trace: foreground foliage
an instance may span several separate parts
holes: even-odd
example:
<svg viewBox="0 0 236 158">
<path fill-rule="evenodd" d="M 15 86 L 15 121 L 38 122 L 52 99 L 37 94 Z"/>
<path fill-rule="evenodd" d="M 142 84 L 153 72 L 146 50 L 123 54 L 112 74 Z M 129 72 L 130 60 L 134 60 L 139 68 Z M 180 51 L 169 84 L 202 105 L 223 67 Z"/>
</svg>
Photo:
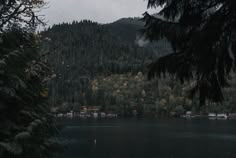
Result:
<svg viewBox="0 0 236 158">
<path fill-rule="evenodd" d="M 146 29 L 144 30 L 146 37 L 152 40 L 159 40 L 165 37 L 171 42 L 174 52 L 174 53 L 161 58 L 151 65 L 149 75 L 150 79 L 156 76 L 160 77 L 163 74 L 170 73 L 177 79 L 183 82 L 188 81 L 193 79 L 197 82 L 191 91 L 191 95 L 199 94 L 200 105 L 204 105 L 207 100 L 218 102 L 222 102 L 224 99 L 222 91 L 222 88 L 227 87 L 231 71 L 235 69 L 236 45 L 236 2 L 233 0 L 182 0 L 178 1 L 172 0 L 148 0 L 148 7 L 162 7 L 159 13 L 152 16 L 147 13 L 144 14 L 144 19 L 146 23 Z"/>
<path fill-rule="evenodd" d="M 1 50 L 0 59 L 0 119 L 1 123 L 0 128 L 0 157 L 8 158 L 19 157 L 25 158 L 36 157 L 41 158 L 52 157 L 54 153 L 51 147 L 56 142 L 51 138 L 55 133 L 55 129 L 53 126 L 53 121 L 47 101 L 45 78 L 48 78 L 50 74 L 47 65 L 40 60 L 37 48 L 37 43 L 36 36 L 24 32 L 17 29 L 13 29 L 9 32 L 1 34 L 0 52 Z"/>
<path fill-rule="evenodd" d="M 46 63 L 43 62 L 38 51 L 38 39 L 34 32 L 38 24 L 43 23 L 41 18 L 37 15 L 37 11 L 45 4 L 43 0 L 2 0 L 0 3 L 0 123 L 0 158 L 51 158 L 55 156 L 55 150 L 57 146 L 57 142 L 54 137 L 56 133 L 56 128 L 54 127 L 53 118 L 50 112 L 50 108 L 47 102 L 47 91 L 46 84 L 47 80 L 51 78 L 50 71 Z"/>
<path fill-rule="evenodd" d="M 44 24 L 43 19 L 43 18 L 38 15 L 39 10 L 45 5 L 45 4 L 44 0 L 1 0 L 0 3 L 0 32 L 5 32 L 6 28 L 12 27 L 13 24 L 19 23 L 26 28 L 33 30 L 37 27 L 38 24 Z"/>
</svg>

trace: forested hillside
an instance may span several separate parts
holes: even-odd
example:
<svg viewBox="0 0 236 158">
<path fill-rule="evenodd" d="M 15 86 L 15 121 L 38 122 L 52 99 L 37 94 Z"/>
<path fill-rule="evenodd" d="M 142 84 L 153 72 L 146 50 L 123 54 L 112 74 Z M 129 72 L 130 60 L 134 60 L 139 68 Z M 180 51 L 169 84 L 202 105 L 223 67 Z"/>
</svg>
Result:
<svg viewBox="0 0 236 158">
<path fill-rule="evenodd" d="M 157 42 L 149 42 L 140 36 L 139 32 L 143 27 L 144 23 L 137 18 L 124 18 L 110 24 L 100 24 L 86 20 L 80 22 L 66 23 L 56 25 L 41 33 L 43 52 L 47 54 L 45 59 L 49 61 L 54 71 L 54 80 L 50 82 L 49 86 L 52 104 L 65 112 L 71 110 L 79 110 L 81 106 L 99 106 L 106 111 L 115 111 L 124 115 L 132 115 L 132 110 L 138 110 L 139 112 L 154 113 L 161 115 L 171 115 L 180 114 L 188 110 L 198 111 L 198 98 L 193 99 L 193 102 L 190 102 L 187 97 L 188 95 L 185 90 L 189 83 L 182 86 L 178 81 L 174 81 L 169 78 L 167 82 L 160 81 L 158 85 L 155 80 L 151 82 L 146 80 L 147 65 L 164 55 L 173 52 L 168 42 L 164 40 Z M 229 93 L 225 93 L 226 101 L 222 104 L 213 104 L 209 102 L 207 107 L 201 109 L 202 112 L 213 111 L 223 111 L 230 112 L 235 111 L 234 100 L 229 94 L 234 90 L 234 87 L 225 91 Z M 136 80 L 140 73 L 143 75 L 142 80 Z M 157 91 L 152 89 L 158 89 Z"/>
<path fill-rule="evenodd" d="M 60 102 L 76 103 L 83 104 L 81 102 L 82 98 L 87 97 L 86 101 L 89 100 L 90 92 L 91 94 L 89 87 L 91 79 L 95 78 L 98 75 L 103 75 L 105 76 L 113 74 L 121 74 L 130 72 L 136 75 L 139 71 L 144 72 L 147 65 L 157 58 L 162 54 L 171 52 L 169 44 L 164 41 L 159 44 L 149 44 L 140 46 L 140 42 L 146 42 L 139 38 L 139 31 L 142 27 L 143 23 L 136 18 L 130 18 L 126 19 L 122 19 L 110 24 L 103 25 L 93 22 L 85 20 L 80 22 L 74 22 L 71 24 L 65 23 L 56 25 L 41 33 L 43 41 L 43 52 L 48 52 L 48 59 L 55 71 L 56 76 L 55 80 L 51 83 L 51 93 L 54 99 L 54 104 L 59 98 Z"/>
</svg>

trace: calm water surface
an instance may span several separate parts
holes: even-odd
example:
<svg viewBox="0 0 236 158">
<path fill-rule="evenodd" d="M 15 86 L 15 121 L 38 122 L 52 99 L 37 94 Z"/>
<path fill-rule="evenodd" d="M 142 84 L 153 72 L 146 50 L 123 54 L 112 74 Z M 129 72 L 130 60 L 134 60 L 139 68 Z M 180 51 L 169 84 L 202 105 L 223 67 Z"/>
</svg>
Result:
<svg viewBox="0 0 236 158">
<path fill-rule="evenodd" d="M 75 120 L 64 120 L 62 121 L 65 126 L 61 133 L 67 146 L 67 149 L 62 158 L 236 158 L 236 121 L 186 120 L 140 120 L 130 119 L 126 120 L 122 119 L 114 120 Z"/>
</svg>

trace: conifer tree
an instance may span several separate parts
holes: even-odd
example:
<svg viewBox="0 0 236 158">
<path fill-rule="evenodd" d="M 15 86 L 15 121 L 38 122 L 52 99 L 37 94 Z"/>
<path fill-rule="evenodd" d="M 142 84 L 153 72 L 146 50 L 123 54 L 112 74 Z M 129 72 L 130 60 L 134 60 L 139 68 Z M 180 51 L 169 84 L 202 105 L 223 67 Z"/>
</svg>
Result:
<svg viewBox="0 0 236 158">
<path fill-rule="evenodd" d="M 46 81 L 51 77 L 51 72 L 46 63 L 41 60 L 39 54 L 39 38 L 34 32 L 35 28 L 41 21 L 34 11 L 44 3 L 40 0 L 2 0 L 0 4 L 0 123 L 0 158 L 43 158 L 51 158 L 55 155 L 54 148 L 57 143 L 53 137 L 56 132 L 53 123 L 53 118 L 50 112 L 50 107 L 47 101 L 47 91 Z"/>
<path fill-rule="evenodd" d="M 164 74 L 168 73 L 173 75 L 177 79 L 183 82 L 191 80 L 195 81 L 194 87 L 190 90 L 192 95 L 199 94 L 200 105 L 204 105 L 206 100 L 217 102 L 222 102 L 224 99 L 222 91 L 222 88 L 229 86 L 228 82 L 230 78 L 230 73 L 234 70 L 236 62 L 235 58 L 236 56 L 236 0 L 188 0 L 148 0 L 148 7 L 160 7 L 160 11 L 156 14 L 152 15 L 145 13 L 143 18 L 146 23 L 144 33 L 147 38 L 151 40 L 158 40 L 165 38 L 171 43 L 174 53 L 160 58 L 157 61 L 150 65 L 149 78 L 152 78 L 156 76 L 160 77 Z"/>
</svg>

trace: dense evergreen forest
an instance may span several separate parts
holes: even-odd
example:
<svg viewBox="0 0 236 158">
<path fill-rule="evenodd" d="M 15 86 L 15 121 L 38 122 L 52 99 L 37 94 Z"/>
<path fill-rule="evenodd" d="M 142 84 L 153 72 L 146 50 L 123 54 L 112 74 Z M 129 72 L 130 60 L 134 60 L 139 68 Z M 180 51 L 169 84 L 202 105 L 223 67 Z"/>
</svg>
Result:
<svg viewBox="0 0 236 158">
<path fill-rule="evenodd" d="M 147 81 L 147 75 L 148 65 L 159 58 L 173 52 L 171 47 L 167 40 L 163 40 L 156 42 L 149 42 L 142 37 L 141 31 L 145 24 L 138 18 L 124 18 L 109 24 L 100 24 L 88 20 L 84 20 L 79 22 L 75 21 L 71 23 L 64 23 L 57 25 L 51 27 L 41 33 L 42 45 L 42 52 L 47 53 L 45 58 L 52 67 L 54 71 L 54 78 L 49 85 L 52 106 L 59 107 L 60 112 L 66 112 L 71 110 L 78 111 L 84 106 L 100 106 L 103 111 L 114 111 L 123 115 L 132 115 L 132 110 L 137 110 L 148 113 L 155 113 L 161 115 L 172 115 L 181 114 L 189 110 L 198 111 L 198 103 L 196 98 L 192 101 L 188 99 L 189 96 L 187 92 L 194 83 L 187 83 L 182 85 L 177 81 L 168 77 L 167 81 L 161 80 L 158 85 L 157 80 L 151 81 Z M 231 112 L 235 109 L 232 103 L 232 98 L 227 100 L 223 103 L 232 106 L 220 106 L 223 104 L 215 104 L 208 102 L 209 106 L 200 109 L 205 112 L 212 111 L 219 111 Z"/>
<path fill-rule="evenodd" d="M 97 23 L 85 20 L 80 22 L 75 21 L 71 24 L 65 23 L 54 26 L 43 32 L 42 31 L 43 44 L 43 52 L 48 52 L 49 56 L 48 59 L 54 69 L 57 76 L 50 86 L 52 96 L 54 100 L 54 104 L 60 104 L 64 102 L 83 105 L 85 100 L 91 103 L 92 100 L 91 95 L 90 81 L 100 75 L 105 75 L 129 73 L 137 74 L 139 71 L 144 72 L 147 65 L 160 56 L 163 52 L 167 53 L 171 52 L 169 44 L 164 41 L 159 44 L 148 44 L 144 45 L 145 41 L 138 36 L 139 32 L 143 25 L 143 23 L 137 18 L 128 18 L 119 20 L 111 24 L 102 25 Z"/>
<path fill-rule="evenodd" d="M 236 22 L 236 2 L 232 0 L 177 1 L 165 0 L 148 0 L 148 7 L 160 8 L 160 12 L 153 15 L 145 12 L 142 20 L 138 18 L 124 18 L 109 24 L 101 24 L 87 20 L 58 24 L 48 28 L 41 32 L 37 32 L 38 26 L 47 25 L 39 12 L 48 4 L 43 0 L 1 0 L 0 5 L 0 137 L 0 158 L 47 158 L 60 157 L 59 153 L 62 149 L 62 143 L 58 139 L 59 132 L 57 127 L 55 113 L 61 113 L 57 116 L 74 116 L 69 111 L 79 112 L 82 108 L 86 109 L 82 116 L 88 117 L 87 107 L 94 107 L 93 111 L 101 111 L 100 116 L 104 115 L 113 117 L 120 116 L 165 116 L 178 117 L 187 112 L 196 116 L 205 116 L 210 112 L 214 118 L 236 112 Z M 91 145 L 96 148 L 97 139 L 93 136 Z M 236 114 L 231 114 L 233 119 Z"/>
</svg>

